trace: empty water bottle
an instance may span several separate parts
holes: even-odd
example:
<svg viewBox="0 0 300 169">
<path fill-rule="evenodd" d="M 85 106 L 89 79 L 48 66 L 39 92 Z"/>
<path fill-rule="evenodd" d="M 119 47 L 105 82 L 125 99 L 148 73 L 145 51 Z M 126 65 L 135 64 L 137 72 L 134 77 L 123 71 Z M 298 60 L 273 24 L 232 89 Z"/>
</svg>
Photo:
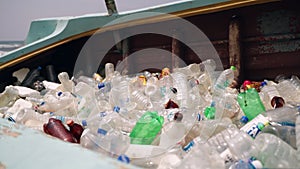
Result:
<svg viewBox="0 0 300 169">
<path fill-rule="evenodd" d="M 11 102 L 12 104 L 18 97 L 18 90 L 16 89 L 12 86 L 9 86 L 5 87 L 4 93 L 3 91 L 0 95 L 0 107 L 7 106 L 9 106 Z"/>
<path fill-rule="evenodd" d="M 61 84 L 60 90 L 61 89 L 62 91 L 69 92 L 74 92 L 74 82 L 72 80 L 71 81 L 67 72 L 62 72 L 58 74 L 58 78 Z"/>
<path fill-rule="evenodd" d="M 264 168 L 298 168 L 300 167 L 299 163 L 297 159 L 297 153 L 295 149 L 293 148 L 288 144 L 276 136 L 272 134 L 266 133 L 262 133 L 255 138 L 254 143 L 257 148 L 258 152 L 256 152 L 255 157 L 259 160 L 264 164 Z"/>
</svg>

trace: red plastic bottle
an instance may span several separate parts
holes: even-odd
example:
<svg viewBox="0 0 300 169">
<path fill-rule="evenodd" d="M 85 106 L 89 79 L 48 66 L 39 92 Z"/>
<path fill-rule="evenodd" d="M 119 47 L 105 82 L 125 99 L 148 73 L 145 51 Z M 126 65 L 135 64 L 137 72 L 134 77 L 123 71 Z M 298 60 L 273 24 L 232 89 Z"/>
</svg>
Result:
<svg viewBox="0 0 300 169">
<path fill-rule="evenodd" d="M 53 136 L 65 141 L 73 143 L 75 143 L 75 141 L 71 133 L 68 131 L 60 120 L 54 118 L 50 118 L 47 124 L 44 124 L 43 128 L 45 133 L 46 133 Z"/>
<path fill-rule="evenodd" d="M 74 123 L 74 121 L 72 120 L 68 120 L 67 123 L 68 127 L 69 126 L 71 134 L 72 134 L 75 139 L 76 143 L 80 143 L 80 138 L 84 129 L 80 124 Z"/>
</svg>

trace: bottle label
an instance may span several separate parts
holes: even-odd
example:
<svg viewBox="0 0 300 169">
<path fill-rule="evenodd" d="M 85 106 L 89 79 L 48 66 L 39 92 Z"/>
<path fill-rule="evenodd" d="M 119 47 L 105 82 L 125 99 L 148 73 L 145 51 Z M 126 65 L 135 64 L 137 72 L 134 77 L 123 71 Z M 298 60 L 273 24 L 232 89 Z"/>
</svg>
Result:
<svg viewBox="0 0 300 169">
<path fill-rule="evenodd" d="M 258 135 L 262 128 L 261 124 L 265 126 L 269 124 L 269 120 L 265 117 L 262 115 L 260 114 L 257 116 L 245 125 L 239 130 L 241 130 L 245 132 L 253 138 L 254 138 Z"/>
<path fill-rule="evenodd" d="M 227 147 L 227 149 L 223 151 L 220 155 L 223 160 L 224 158 L 225 165 L 228 164 L 235 162 L 236 160 L 235 156 L 231 153 L 229 149 Z"/>
</svg>

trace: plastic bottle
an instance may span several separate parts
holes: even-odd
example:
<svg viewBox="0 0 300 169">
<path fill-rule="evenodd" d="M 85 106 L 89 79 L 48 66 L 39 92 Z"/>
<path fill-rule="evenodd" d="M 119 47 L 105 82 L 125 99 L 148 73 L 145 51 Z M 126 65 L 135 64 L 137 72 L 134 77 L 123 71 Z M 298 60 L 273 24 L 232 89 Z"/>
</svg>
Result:
<svg viewBox="0 0 300 169">
<path fill-rule="evenodd" d="M 188 91 L 187 78 L 185 74 L 178 72 L 174 72 L 176 73 L 172 73 L 171 75 L 173 79 L 173 87 L 175 87 L 177 89 L 176 98 L 178 100 L 180 108 L 189 108 L 189 105 L 188 101 L 189 101 L 188 95 Z"/>
<path fill-rule="evenodd" d="M 58 78 L 61 84 L 60 90 L 63 91 L 68 92 L 72 92 L 70 93 L 74 92 L 74 86 L 75 86 L 73 81 L 72 80 L 71 81 L 67 72 L 62 72 L 58 74 Z"/>
<path fill-rule="evenodd" d="M 107 112 L 101 112 L 96 114 L 90 115 L 87 119 L 83 119 L 81 122 L 83 127 L 85 128 L 89 128 L 94 131 L 96 131 L 98 128 L 100 124 L 102 119 L 107 115 Z"/>
<path fill-rule="evenodd" d="M 45 133 L 51 135 L 60 139 L 64 141 L 71 142 L 71 143 L 75 143 L 75 139 L 74 141 L 72 134 L 68 131 L 60 120 L 52 118 L 50 118 L 48 122 L 49 123 L 44 124 L 43 128 Z"/>
<path fill-rule="evenodd" d="M 299 103 L 300 101 L 299 97 L 298 97 L 300 92 L 296 87 L 291 81 L 291 79 L 279 79 L 279 81 L 277 85 L 277 89 L 280 94 L 284 99 L 286 103 Z"/>
<path fill-rule="evenodd" d="M 296 137 L 295 126 L 290 126 L 277 124 L 275 123 L 271 123 L 271 125 L 269 125 L 263 128 L 261 132 L 262 133 L 268 133 L 273 134 L 281 139 L 287 143 L 294 148 L 297 149 L 296 144 Z"/>
<path fill-rule="evenodd" d="M 192 64 L 191 64 L 187 66 L 181 68 L 177 68 L 173 69 L 173 72 L 179 72 L 184 74 L 189 78 L 197 78 L 201 75 L 199 74 L 203 74 L 204 73 L 204 69 L 200 69 L 200 65 L 195 63 L 194 63 Z"/>
<path fill-rule="evenodd" d="M 164 125 L 162 132 L 160 136 L 160 142 L 159 146 L 167 149 L 175 145 L 181 141 L 185 135 L 186 131 L 186 127 L 184 123 L 182 123 L 182 120 L 183 116 L 181 113 L 177 112 L 174 116 L 174 120 Z"/>
<path fill-rule="evenodd" d="M 15 101 L 18 97 L 18 90 L 16 89 L 12 86 L 9 86 L 5 87 L 4 93 L 3 91 L 0 95 L 0 107 L 7 106 L 9 106 L 9 103 L 11 103 Z"/>
<path fill-rule="evenodd" d="M 235 67 L 232 66 L 230 69 L 227 69 L 221 72 L 220 76 L 217 79 L 213 87 L 213 90 L 212 99 L 215 103 L 216 110 L 215 114 L 215 118 L 218 119 L 222 118 L 224 115 L 224 111 L 226 103 L 227 105 L 225 95 L 227 93 L 226 88 L 230 86 L 234 80 L 234 71 Z"/>
<path fill-rule="evenodd" d="M 81 125 L 76 123 L 72 120 L 69 120 L 68 119 L 67 124 L 69 127 L 70 132 L 73 136 L 76 143 L 80 143 L 80 138 L 84 129 Z"/>
<path fill-rule="evenodd" d="M 53 65 L 47 65 L 45 69 L 46 69 L 47 80 L 51 81 L 52 82 L 57 82 L 57 74 L 56 73 Z"/>
<path fill-rule="evenodd" d="M 93 132 L 89 129 L 85 129 L 80 139 L 80 144 L 84 147 L 85 147 L 94 151 L 100 152 L 107 155 L 112 156 L 117 156 L 121 154 L 124 154 L 128 148 L 130 143 L 130 140 L 128 136 L 124 135 L 123 134 L 113 130 L 114 131 L 108 131 L 104 129 L 100 128 L 99 127 L 96 133 Z"/>
<path fill-rule="evenodd" d="M 262 116 L 263 115 L 270 121 L 279 123 L 283 124 L 292 123 L 290 124 L 295 124 L 296 118 L 299 114 L 300 110 L 300 107 L 296 106 L 282 106 L 284 107 L 277 108 L 273 110 L 265 111 L 267 112 L 262 112 Z"/>
<path fill-rule="evenodd" d="M 265 108 L 262 102 L 258 93 L 255 88 L 251 88 L 243 92 L 238 94 L 237 100 L 242 110 L 249 120 L 251 120 L 257 116 L 259 114 L 263 112 L 265 112 Z"/>
<path fill-rule="evenodd" d="M 296 156 L 297 156 L 297 151 L 288 144 L 276 136 L 272 134 L 266 133 L 262 133 L 256 137 L 254 141 L 254 143 L 258 152 L 256 152 L 255 157 L 259 160 L 264 164 L 264 168 L 299 168 L 300 166 Z"/>
<path fill-rule="evenodd" d="M 264 103 L 265 108 L 268 110 L 284 106 L 282 105 L 276 104 L 276 100 L 274 100 L 281 96 L 280 95 L 277 89 L 276 84 L 271 82 L 272 81 L 266 81 L 265 79 L 265 81 L 261 83 L 261 89 L 260 94 L 262 94 L 262 99 Z M 285 99 L 281 98 L 283 100 L 283 104 L 284 104 L 284 100 Z"/>
<path fill-rule="evenodd" d="M 28 72 L 28 73 L 25 77 L 21 84 L 21 86 L 29 87 L 32 88 L 33 83 L 37 80 L 41 73 L 42 67 L 39 66 L 38 68 L 30 70 L 30 72 Z"/>
<path fill-rule="evenodd" d="M 211 59 L 207 59 L 199 64 L 201 72 L 203 70 L 205 73 L 201 75 L 200 75 L 199 79 L 198 79 L 201 84 L 202 81 L 204 85 L 204 89 L 209 90 L 214 90 L 210 88 L 213 87 L 214 84 L 217 78 L 217 77 L 214 76 L 216 67 L 216 65 L 215 61 Z"/>
<path fill-rule="evenodd" d="M 187 146 L 194 138 L 199 137 L 201 140 L 206 141 L 215 134 L 220 132 L 227 128 L 228 128 L 228 126 L 232 125 L 232 123 L 231 119 L 225 117 L 221 119 L 206 120 L 202 120 L 198 123 L 195 123 L 191 128 L 184 138 L 183 147 Z"/>
<path fill-rule="evenodd" d="M 114 71 L 114 65 L 111 63 L 106 63 L 105 66 L 105 81 L 107 81 L 111 80 L 112 77 L 113 79 L 114 73 L 115 69 Z"/>
<path fill-rule="evenodd" d="M 131 93 L 132 100 L 136 102 L 137 103 L 137 107 L 141 109 L 148 110 L 152 108 L 153 106 L 149 98 L 145 96 L 142 92 L 138 90 L 135 90 L 132 92 Z"/>
<path fill-rule="evenodd" d="M 297 116 L 296 121 L 295 131 L 296 133 L 296 140 L 297 154 L 297 158 L 299 162 L 300 160 L 300 116 Z"/>
<path fill-rule="evenodd" d="M 111 105 L 117 106 L 121 108 L 125 108 L 130 107 L 131 104 L 130 95 L 129 81 L 126 78 L 126 77 L 117 76 L 112 79 L 112 88 L 109 97 L 109 101 Z"/>
<path fill-rule="evenodd" d="M 164 122 L 164 118 L 163 117 L 158 115 L 157 112 L 150 112 L 148 111 L 139 119 L 129 135 L 131 139 L 131 144 L 151 144 L 154 140 L 158 134 L 160 132 Z"/>
<path fill-rule="evenodd" d="M 225 168 L 225 164 L 222 158 L 221 159 L 219 153 L 208 144 L 204 142 L 197 142 L 191 150 L 182 161 L 176 168 L 185 169 L 190 169 L 209 168 Z"/>
<path fill-rule="evenodd" d="M 296 87 L 297 90 L 300 90 L 300 78 L 299 80 L 298 76 L 294 75 L 292 75 L 290 80 L 292 84 Z"/>
</svg>

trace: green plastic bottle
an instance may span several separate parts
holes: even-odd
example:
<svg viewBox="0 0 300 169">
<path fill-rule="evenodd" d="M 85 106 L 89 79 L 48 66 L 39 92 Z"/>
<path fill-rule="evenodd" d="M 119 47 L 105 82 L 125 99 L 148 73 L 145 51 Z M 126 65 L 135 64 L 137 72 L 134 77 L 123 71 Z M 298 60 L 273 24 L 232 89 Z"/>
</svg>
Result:
<svg viewBox="0 0 300 169">
<path fill-rule="evenodd" d="M 265 112 L 265 108 L 263 104 L 257 91 L 255 88 L 251 88 L 243 92 L 239 93 L 237 99 L 238 102 L 241 108 L 248 119 L 251 120 L 263 112 Z"/>
<path fill-rule="evenodd" d="M 164 118 L 163 117 L 158 115 L 156 111 L 151 112 L 149 111 L 148 111 L 139 119 L 129 135 L 131 139 L 131 144 L 139 144 L 150 145 L 156 137 L 157 135 L 161 130 L 164 122 Z"/>
</svg>

